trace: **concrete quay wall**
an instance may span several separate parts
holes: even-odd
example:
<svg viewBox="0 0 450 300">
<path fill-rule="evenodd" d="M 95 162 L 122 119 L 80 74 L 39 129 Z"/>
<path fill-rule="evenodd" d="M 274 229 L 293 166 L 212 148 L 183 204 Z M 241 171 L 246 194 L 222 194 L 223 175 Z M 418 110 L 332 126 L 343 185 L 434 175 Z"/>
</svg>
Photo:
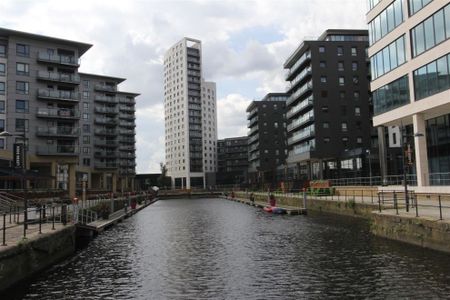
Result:
<svg viewBox="0 0 450 300">
<path fill-rule="evenodd" d="M 50 233 L 42 233 L 39 238 L 29 239 L 24 239 L 15 246 L 0 251 L 0 291 L 4 290 L 16 283 L 26 279 L 35 274 L 61 261 L 75 252 L 75 226 L 72 225 L 60 230 Z"/>
</svg>

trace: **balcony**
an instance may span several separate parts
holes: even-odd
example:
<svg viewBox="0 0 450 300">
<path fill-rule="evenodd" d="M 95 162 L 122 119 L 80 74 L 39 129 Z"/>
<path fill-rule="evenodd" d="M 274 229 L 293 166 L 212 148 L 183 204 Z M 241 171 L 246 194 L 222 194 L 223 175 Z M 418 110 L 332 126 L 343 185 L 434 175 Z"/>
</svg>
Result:
<svg viewBox="0 0 450 300">
<path fill-rule="evenodd" d="M 297 155 L 304 154 L 302 153 L 310 152 L 315 150 L 315 140 L 310 140 L 310 141 L 298 145 L 293 148 L 293 150 L 289 151 L 288 156 L 291 157 Z"/>
<path fill-rule="evenodd" d="M 79 61 L 75 56 L 61 55 L 52 55 L 48 53 L 42 52 L 38 52 L 37 62 L 42 62 L 61 65 L 74 67 L 78 68 L 80 64 L 79 65 Z"/>
<path fill-rule="evenodd" d="M 192 138 L 202 138 L 202 133 L 200 132 L 193 131 L 189 131 L 189 137 Z"/>
<path fill-rule="evenodd" d="M 119 105 L 119 109 L 120 111 L 129 112 L 135 112 L 135 108 L 134 106 L 124 105 Z"/>
<path fill-rule="evenodd" d="M 120 145 L 119 147 L 119 151 L 135 151 L 135 146 L 133 145 Z"/>
<path fill-rule="evenodd" d="M 133 159 L 133 161 L 129 162 L 131 161 L 126 162 L 128 161 L 121 161 L 119 164 L 120 167 L 122 168 L 126 168 L 135 167 L 136 165 L 136 163 L 134 161 Z"/>
<path fill-rule="evenodd" d="M 41 137 L 50 137 L 69 138 L 78 138 L 79 134 L 79 128 L 64 126 L 60 126 L 56 127 L 37 127 L 36 136 Z"/>
<path fill-rule="evenodd" d="M 259 134 L 257 134 L 248 139 L 248 145 L 250 145 L 254 142 L 259 140 Z"/>
<path fill-rule="evenodd" d="M 119 157 L 119 153 L 116 151 L 95 151 L 94 153 L 94 157 L 99 158 L 115 158 Z"/>
<path fill-rule="evenodd" d="M 136 127 L 136 126 L 135 122 L 131 122 L 121 121 L 119 122 L 119 126 L 124 127 L 134 127 L 132 128 Z"/>
<path fill-rule="evenodd" d="M 38 89 L 38 99 L 49 100 L 56 100 L 72 102 L 79 102 L 80 98 L 80 94 L 73 91 L 59 90 L 54 90 Z"/>
<path fill-rule="evenodd" d="M 287 127 L 287 132 L 289 132 L 309 122 L 315 121 L 314 120 L 314 113 L 315 112 L 311 111 L 310 112 L 291 122 Z"/>
<path fill-rule="evenodd" d="M 122 159 L 129 159 L 136 158 L 136 156 L 134 152 L 119 152 L 118 156 Z"/>
<path fill-rule="evenodd" d="M 134 135 L 132 136 L 136 135 L 136 133 L 134 129 L 119 129 L 119 134 L 122 135 Z"/>
<path fill-rule="evenodd" d="M 252 161 L 258 159 L 260 156 L 260 152 L 258 151 L 256 152 L 255 152 L 249 155 L 249 161 Z"/>
<path fill-rule="evenodd" d="M 258 121 L 258 116 L 257 116 L 253 118 L 251 118 L 248 122 L 247 127 L 249 128 Z"/>
<path fill-rule="evenodd" d="M 79 149 L 77 146 L 73 145 L 47 145 L 43 146 L 38 146 L 36 151 L 36 155 L 47 156 L 78 156 L 79 154 Z"/>
<path fill-rule="evenodd" d="M 259 143 L 257 143 L 252 145 L 248 148 L 248 152 L 252 152 L 258 150 L 259 148 Z"/>
<path fill-rule="evenodd" d="M 293 107 L 287 112 L 286 117 L 288 119 L 289 119 L 307 108 L 312 107 L 313 105 L 313 97 L 311 94 L 311 96 L 300 102 L 300 103 Z"/>
<path fill-rule="evenodd" d="M 118 97 L 118 102 L 121 104 L 135 105 L 135 100 L 134 98 Z"/>
<path fill-rule="evenodd" d="M 248 136 L 250 136 L 255 133 L 258 132 L 259 128 L 259 126 L 257 125 L 255 126 L 254 126 L 251 128 L 250 129 L 248 133 Z"/>
<path fill-rule="evenodd" d="M 307 52 L 305 52 L 298 60 L 289 70 L 286 75 L 286 80 L 290 81 L 295 73 L 303 64 L 311 59 L 311 55 L 309 51 Z"/>
<path fill-rule="evenodd" d="M 294 93 L 287 99 L 286 104 L 288 106 L 293 103 L 299 98 L 303 96 L 306 92 L 311 91 L 313 86 L 312 81 L 309 81 L 303 85 Z"/>
<path fill-rule="evenodd" d="M 96 135 L 107 136 L 117 136 L 118 132 L 118 131 L 114 129 L 96 128 L 94 132 Z"/>
<path fill-rule="evenodd" d="M 116 162 L 100 162 L 94 161 L 94 168 L 97 169 L 116 169 L 118 166 Z"/>
<path fill-rule="evenodd" d="M 76 120 L 80 118 L 80 113 L 78 110 L 63 108 L 37 108 L 37 111 L 36 116 L 40 118 L 61 119 L 72 120 Z"/>
<path fill-rule="evenodd" d="M 294 88 L 302 82 L 312 74 L 312 70 L 311 67 L 307 67 L 296 76 L 294 80 L 291 81 L 286 88 L 286 92 L 288 92 Z"/>
<path fill-rule="evenodd" d="M 46 81 L 62 83 L 78 85 L 80 84 L 80 78 L 78 75 L 72 74 L 63 73 L 55 72 L 42 71 L 38 71 L 37 74 L 37 79 Z"/>
<path fill-rule="evenodd" d="M 297 142 L 311 137 L 314 136 L 315 133 L 314 126 L 310 126 L 297 132 L 295 132 L 291 138 L 289 138 L 287 142 L 289 146 Z"/>
<path fill-rule="evenodd" d="M 120 137 L 119 140 L 120 143 L 128 143 L 135 144 L 136 140 L 133 138 Z"/>
<path fill-rule="evenodd" d="M 135 169 L 133 168 L 128 168 L 126 169 L 121 169 L 119 170 L 119 174 L 123 176 L 135 175 L 136 173 Z"/>
<path fill-rule="evenodd" d="M 117 92 L 117 87 L 115 85 L 97 84 L 94 87 L 95 90 L 98 91 L 105 92 L 109 92 L 113 93 Z"/>
<path fill-rule="evenodd" d="M 118 147 L 118 142 L 115 140 L 97 139 L 94 140 L 94 145 L 98 147 L 106 147 L 113 148 Z"/>
<path fill-rule="evenodd" d="M 112 96 L 97 95 L 94 97 L 94 101 L 99 102 L 111 103 L 115 103 L 115 104 L 119 102 L 117 98 Z"/>
<path fill-rule="evenodd" d="M 251 111 L 249 113 L 247 116 L 248 121 L 249 120 L 252 119 L 253 116 L 258 112 L 258 108 L 257 107 L 255 108 Z"/>
<path fill-rule="evenodd" d="M 113 126 L 117 125 L 117 120 L 113 118 L 101 118 L 99 117 L 94 119 L 94 123 L 104 125 L 108 125 Z"/>
<path fill-rule="evenodd" d="M 118 114 L 118 109 L 115 107 L 111 107 L 95 106 L 95 110 L 94 108 L 95 113 L 106 114 Z"/>
<path fill-rule="evenodd" d="M 123 113 L 119 114 L 119 119 L 130 120 L 135 120 L 136 118 L 134 114 L 135 113 L 130 114 L 126 113 Z"/>
</svg>

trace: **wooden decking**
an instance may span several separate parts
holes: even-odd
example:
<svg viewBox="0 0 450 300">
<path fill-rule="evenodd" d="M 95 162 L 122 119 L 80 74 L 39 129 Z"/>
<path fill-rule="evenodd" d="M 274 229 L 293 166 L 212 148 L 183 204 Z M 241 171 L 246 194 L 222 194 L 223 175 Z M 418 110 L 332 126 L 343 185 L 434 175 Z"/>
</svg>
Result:
<svg viewBox="0 0 450 300">
<path fill-rule="evenodd" d="M 234 198 L 223 196 L 220 197 L 222 198 L 233 201 L 242 203 L 260 208 L 265 208 L 268 204 L 265 202 L 256 201 L 252 202 L 250 200 L 241 198 Z M 287 214 L 292 215 L 306 215 L 307 213 L 307 209 L 302 207 L 295 207 L 282 205 L 278 205 L 276 206 L 285 210 Z"/>
<path fill-rule="evenodd" d="M 99 219 L 93 222 L 85 224 L 78 223 L 76 226 L 81 229 L 87 230 L 97 234 L 103 231 L 107 228 L 112 226 L 135 214 L 139 211 L 159 200 L 156 198 L 146 203 L 139 205 L 137 205 L 135 209 L 128 208 L 126 212 L 123 208 L 109 215 L 109 219 Z"/>
</svg>

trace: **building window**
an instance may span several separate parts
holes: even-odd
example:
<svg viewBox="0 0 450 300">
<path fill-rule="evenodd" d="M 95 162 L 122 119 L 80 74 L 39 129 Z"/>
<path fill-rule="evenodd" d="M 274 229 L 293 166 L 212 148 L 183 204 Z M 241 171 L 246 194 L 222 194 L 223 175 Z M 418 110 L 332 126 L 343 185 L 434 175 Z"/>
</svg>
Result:
<svg viewBox="0 0 450 300">
<path fill-rule="evenodd" d="M 6 87 L 5 82 L 0 82 L 0 95 L 4 95 L 6 92 Z"/>
<path fill-rule="evenodd" d="M 323 46 L 319 46 L 319 53 L 325 53 L 325 47 Z"/>
<path fill-rule="evenodd" d="M 346 95 L 345 91 L 340 91 L 339 94 L 339 98 L 342 100 L 344 100 L 346 96 Z"/>
<path fill-rule="evenodd" d="M 344 51 L 343 47 L 339 46 L 337 48 L 337 55 L 339 56 L 343 56 L 344 55 Z"/>
<path fill-rule="evenodd" d="M 87 136 L 83 136 L 83 144 L 89 144 L 90 142 L 90 137 L 88 134 Z"/>
<path fill-rule="evenodd" d="M 29 84 L 28 82 L 18 81 L 16 83 L 16 93 L 19 94 L 28 94 L 29 92 Z"/>
<path fill-rule="evenodd" d="M 89 92 L 88 91 L 84 91 L 82 92 L 83 98 L 84 99 L 88 99 L 89 97 Z"/>
<path fill-rule="evenodd" d="M 90 158 L 83 158 L 83 166 L 90 166 Z"/>
<path fill-rule="evenodd" d="M 328 137 L 324 137 L 323 140 L 324 143 L 329 143 L 330 142 L 330 138 Z"/>
<path fill-rule="evenodd" d="M 5 130 L 5 120 L 4 119 L 0 119 L 0 132 L 6 131 Z"/>
<path fill-rule="evenodd" d="M 6 73 L 6 65 L 4 63 L 0 63 L 0 76 L 4 76 Z"/>
<path fill-rule="evenodd" d="M 405 42 L 405 38 L 406 37 L 402 36 L 378 52 L 370 58 L 371 64 L 371 76 L 375 79 L 394 69 L 398 67 L 406 62 Z"/>
<path fill-rule="evenodd" d="M 338 71 L 344 71 L 344 62 L 340 61 L 339 63 L 338 61 Z"/>
<path fill-rule="evenodd" d="M 353 79 L 353 84 L 356 85 L 360 84 L 359 83 L 359 77 L 357 76 L 353 76 L 352 81 Z"/>
<path fill-rule="evenodd" d="M 18 132 L 28 132 L 29 127 L 28 124 L 28 119 L 16 119 L 15 126 L 15 130 Z"/>
<path fill-rule="evenodd" d="M 29 57 L 30 52 L 30 48 L 29 45 L 21 44 L 17 44 L 16 47 L 16 52 L 17 56 L 20 56 Z"/>
<path fill-rule="evenodd" d="M 7 51 L 6 45 L 0 44 L 0 57 L 5 57 L 6 55 L 6 49 Z"/>
<path fill-rule="evenodd" d="M 345 78 L 342 76 L 341 76 L 338 78 L 339 82 L 339 86 L 344 86 L 345 84 Z"/>
<path fill-rule="evenodd" d="M 0 141 L 0 149 L 5 149 L 5 139 L 1 138 Z"/>
<path fill-rule="evenodd" d="M 83 88 L 85 89 L 89 89 L 90 85 L 90 84 L 89 80 L 83 80 Z"/>
<path fill-rule="evenodd" d="M 17 75 L 28 76 L 29 74 L 29 64 L 25 63 L 16 62 L 16 73 Z"/>
<path fill-rule="evenodd" d="M 90 124 L 83 124 L 82 127 L 83 129 L 83 133 L 89 133 L 90 131 Z"/>
<path fill-rule="evenodd" d="M 413 74 L 415 95 L 416 101 L 427 97 L 448 89 L 450 88 L 450 55 L 447 55 L 436 60 L 424 66 L 419 69 L 415 70 Z"/>
<path fill-rule="evenodd" d="M 360 98 L 360 92 L 359 91 L 355 91 L 353 94 L 353 98 L 356 100 L 359 100 Z"/>
<path fill-rule="evenodd" d="M 87 102 L 83 102 L 83 109 L 84 111 L 88 111 L 89 109 L 89 103 Z"/>
<path fill-rule="evenodd" d="M 382 38 L 398 26 L 403 22 L 403 9 L 402 4 L 403 0 L 396 0 L 384 10 L 376 17 L 369 23 L 369 41 L 370 45 L 371 45 Z"/>
<path fill-rule="evenodd" d="M 363 140 L 362 137 L 357 137 L 356 140 L 357 145 L 358 144 L 362 144 Z"/>
<path fill-rule="evenodd" d="M 0 113 L 5 113 L 5 101 L 0 101 Z"/>
<path fill-rule="evenodd" d="M 348 130 L 347 123 L 346 122 L 342 122 L 341 124 L 341 128 L 342 132 L 347 132 Z"/>
<path fill-rule="evenodd" d="M 351 55 L 353 56 L 357 56 L 357 48 L 355 47 L 351 47 Z"/>
<path fill-rule="evenodd" d="M 319 65 L 321 69 L 322 68 L 326 68 L 326 62 L 324 61 L 320 61 Z"/>
<path fill-rule="evenodd" d="M 352 71 L 357 71 L 358 69 L 358 62 L 352 62 Z"/>
<path fill-rule="evenodd" d="M 89 154 L 90 152 L 90 147 L 83 147 L 83 153 L 85 154 Z"/>
<path fill-rule="evenodd" d="M 88 120 L 89 118 L 89 113 L 83 113 L 83 120 Z"/>
<path fill-rule="evenodd" d="M 409 92 L 408 75 L 401 78 L 384 86 L 381 87 L 373 92 L 373 96 L 374 114 L 379 114 L 410 103 Z"/>
<path fill-rule="evenodd" d="M 329 128 L 329 122 L 324 122 L 323 125 L 324 130 L 325 129 Z"/>
<path fill-rule="evenodd" d="M 320 79 L 321 83 L 326 83 L 327 81 L 327 77 L 325 76 L 321 76 Z"/>
<path fill-rule="evenodd" d="M 28 113 L 29 111 L 29 105 L 28 100 L 16 100 L 16 112 L 19 113 Z"/>
<path fill-rule="evenodd" d="M 328 111 L 328 106 L 322 106 L 321 108 L 322 112 L 327 113 Z"/>
<path fill-rule="evenodd" d="M 411 16 L 418 12 L 420 10 L 425 6 L 431 2 L 433 0 L 409 0 L 409 15 Z"/>
<path fill-rule="evenodd" d="M 360 112 L 360 107 L 355 107 L 355 116 L 360 116 L 361 110 Z"/>
<path fill-rule="evenodd" d="M 430 49 L 439 44 L 450 37 L 450 5 L 447 5 L 446 7 L 440 10 L 418 25 L 411 30 L 412 47 L 413 57 L 417 56 L 425 51 Z"/>
</svg>

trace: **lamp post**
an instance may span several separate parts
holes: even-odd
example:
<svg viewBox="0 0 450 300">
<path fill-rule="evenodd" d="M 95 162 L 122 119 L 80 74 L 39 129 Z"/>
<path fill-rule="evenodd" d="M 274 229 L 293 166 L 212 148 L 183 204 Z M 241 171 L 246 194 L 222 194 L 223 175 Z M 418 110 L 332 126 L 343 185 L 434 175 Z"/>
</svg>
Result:
<svg viewBox="0 0 450 300">
<path fill-rule="evenodd" d="M 368 158 L 369 164 L 369 178 L 370 186 L 372 186 L 372 170 L 371 157 L 371 153 L 370 149 L 367 149 L 366 152 Z"/>
<path fill-rule="evenodd" d="M 408 166 L 412 163 L 412 150 L 410 145 L 408 142 L 408 138 L 411 137 L 420 137 L 425 136 L 421 133 L 417 133 L 412 135 L 407 135 L 406 133 L 406 129 L 402 124 L 401 128 L 402 136 L 402 149 L 403 171 L 403 182 L 404 186 L 405 200 L 406 212 L 409 212 L 409 199 L 407 183 Z"/>
<path fill-rule="evenodd" d="M 26 142 L 25 127 L 23 133 L 13 134 L 7 131 L 0 132 L 0 137 L 20 137 L 22 140 L 22 148 L 12 152 L 19 157 L 13 157 L 15 167 L 21 167 L 22 174 L 21 175 L 21 187 L 24 191 L 26 187 L 25 185 L 26 183 L 25 177 L 26 175 L 26 159 L 27 153 Z M 28 212 L 28 201 L 26 195 L 24 198 L 24 233 L 27 228 Z M 16 145 L 16 143 L 13 144 Z"/>
</svg>

